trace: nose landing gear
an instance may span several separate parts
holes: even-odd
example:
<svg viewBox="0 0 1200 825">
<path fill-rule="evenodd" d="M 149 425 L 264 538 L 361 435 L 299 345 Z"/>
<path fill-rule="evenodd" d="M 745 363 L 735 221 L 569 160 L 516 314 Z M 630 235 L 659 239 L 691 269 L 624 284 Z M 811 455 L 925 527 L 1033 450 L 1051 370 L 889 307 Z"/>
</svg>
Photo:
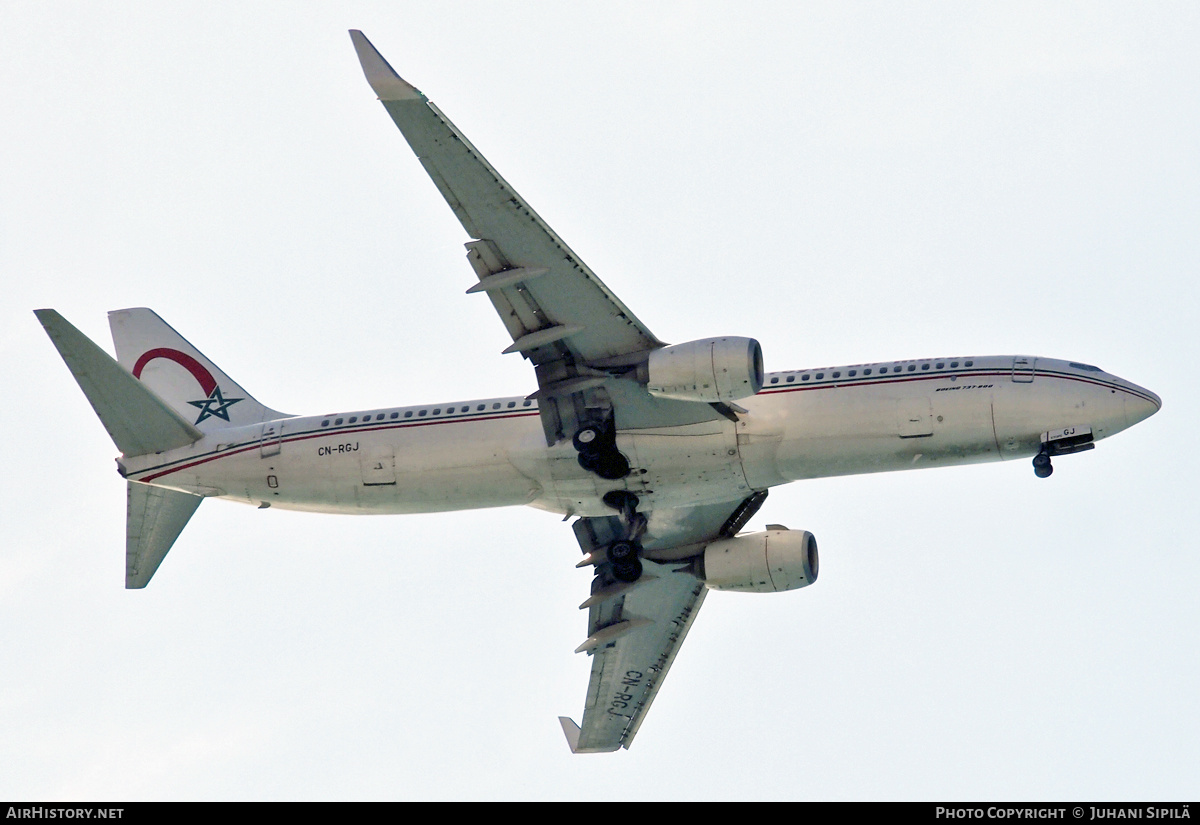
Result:
<svg viewBox="0 0 1200 825">
<path fill-rule="evenodd" d="M 1044 451 L 1038 453 L 1033 460 L 1033 464 L 1035 475 L 1040 478 L 1045 478 L 1050 476 L 1053 472 L 1053 468 L 1050 455 Z"/>
<path fill-rule="evenodd" d="M 1094 438 L 1091 428 L 1086 426 L 1078 426 L 1042 433 L 1040 452 L 1032 460 L 1035 475 L 1040 478 L 1047 478 L 1053 473 L 1052 456 L 1065 455 L 1095 449 Z"/>
</svg>

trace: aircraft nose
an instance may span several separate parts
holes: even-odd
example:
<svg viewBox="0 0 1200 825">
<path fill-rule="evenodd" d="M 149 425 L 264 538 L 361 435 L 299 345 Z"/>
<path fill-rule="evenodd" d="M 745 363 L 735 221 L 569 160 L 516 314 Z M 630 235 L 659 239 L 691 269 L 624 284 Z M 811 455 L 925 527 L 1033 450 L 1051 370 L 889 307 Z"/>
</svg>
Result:
<svg viewBox="0 0 1200 825">
<path fill-rule="evenodd" d="M 1145 389 L 1131 385 L 1129 390 L 1124 393 L 1124 409 L 1126 421 L 1126 426 L 1132 426 L 1144 420 L 1159 411 L 1162 405 L 1161 400 L 1155 393 Z"/>
</svg>

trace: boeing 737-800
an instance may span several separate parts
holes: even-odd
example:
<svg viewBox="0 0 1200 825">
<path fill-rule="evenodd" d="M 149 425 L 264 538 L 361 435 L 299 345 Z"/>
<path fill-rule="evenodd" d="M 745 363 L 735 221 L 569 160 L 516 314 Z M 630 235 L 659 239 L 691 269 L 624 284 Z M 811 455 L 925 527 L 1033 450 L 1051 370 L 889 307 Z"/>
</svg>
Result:
<svg viewBox="0 0 1200 825">
<path fill-rule="evenodd" d="M 761 532 L 741 533 L 772 487 L 800 479 L 1031 458 L 1037 476 L 1050 476 L 1053 458 L 1082 451 L 1154 414 L 1161 406 L 1156 394 L 1085 363 L 1026 356 L 942 357 L 765 373 L 759 342 L 747 337 L 715 336 L 672 346 L 660 342 L 539 217 L 437 108 L 396 73 L 359 31 L 350 34 L 368 82 L 471 239 L 465 247 L 477 281 L 467 292 L 491 300 L 512 341 L 504 350 L 533 364 L 538 389 L 529 395 L 301 416 L 288 415 L 264 406 L 147 308 L 110 312 L 116 360 L 51 309 L 36 313 L 121 453 L 117 466 L 127 485 L 126 588 L 144 588 L 204 497 L 222 498 L 265 507 L 344 514 L 433 512 L 526 504 L 571 518 L 584 565 L 594 568 L 585 640 L 577 648 L 593 661 L 581 724 L 560 718 L 572 751 L 597 753 L 630 746 L 708 591 L 774 592 L 805 587 L 818 579 L 818 546 L 811 533 L 770 524 Z"/>
</svg>

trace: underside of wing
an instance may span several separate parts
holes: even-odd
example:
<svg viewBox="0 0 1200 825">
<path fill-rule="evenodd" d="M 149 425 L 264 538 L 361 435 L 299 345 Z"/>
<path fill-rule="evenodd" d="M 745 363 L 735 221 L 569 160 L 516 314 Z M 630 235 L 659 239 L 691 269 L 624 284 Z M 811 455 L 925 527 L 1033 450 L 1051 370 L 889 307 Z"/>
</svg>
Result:
<svg viewBox="0 0 1200 825">
<path fill-rule="evenodd" d="M 626 534 L 618 517 L 579 519 L 573 527 L 587 563 L 596 565 L 591 596 L 580 606 L 589 610 L 588 637 L 576 650 L 592 656 L 592 667 L 581 726 L 566 717 L 559 717 L 572 750 L 577 753 L 609 752 L 629 747 L 691 627 L 706 594 L 706 587 L 686 558 L 699 554 L 707 542 L 737 533 L 754 514 L 767 495 L 759 492 L 746 499 L 652 513 L 642 540 L 642 576 L 629 584 L 614 576 L 614 564 L 607 556 L 608 549 Z"/>
<path fill-rule="evenodd" d="M 668 566 L 647 563 L 645 572 L 635 588 L 621 598 L 621 604 L 610 609 L 593 608 L 593 613 L 608 623 L 596 629 L 579 649 L 592 655 L 592 666 L 582 723 L 572 749 L 578 753 L 614 751 L 622 747 L 628 748 L 692 624 L 706 593 L 704 584 L 687 573 L 672 572 Z"/>
<path fill-rule="evenodd" d="M 616 424 L 622 429 L 692 423 L 714 419 L 722 414 L 706 404 L 653 398 L 635 376 L 638 365 L 645 363 L 649 352 L 664 346 L 601 281 L 517 193 L 425 95 L 401 78 L 360 31 L 350 32 L 366 78 L 467 233 L 474 239 L 465 246 L 478 281 L 468 292 L 487 294 L 513 341 L 503 352 L 520 353 L 535 365 L 538 383 L 537 397 L 548 444 L 572 437 L 587 422 L 623 416 Z M 613 400 L 613 393 L 627 396 L 621 404 Z"/>
<path fill-rule="evenodd" d="M 515 342 L 507 351 L 522 352 L 538 363 L 557 354 L 557 342 L 584 361 L 603 360 L 662 346 L 450 122 L 419 90 L 402 80 L 360 31 L 350 33 L 368 81 L 468 234 L 477 241 L 468 245 L 480 283 L 470 291 L 488 293 Z"/>
</svg>

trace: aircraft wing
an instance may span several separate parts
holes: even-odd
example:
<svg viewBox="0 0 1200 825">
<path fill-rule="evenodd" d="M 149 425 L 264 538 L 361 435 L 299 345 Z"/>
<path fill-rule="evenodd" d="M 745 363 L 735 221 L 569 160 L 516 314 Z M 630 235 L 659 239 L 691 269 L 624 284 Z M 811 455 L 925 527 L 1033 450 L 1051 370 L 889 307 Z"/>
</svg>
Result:
<svg viewBox="0 0 1200 825">
<path fill-rule="evenodd" d="M 651 351 L 664 346 L 566 245 L 423 93 L 401 78 L 360 31 L 349 32 L 367 80 L 470 237 L 467 258 L 479 280 L 467 293 L 488 295 L 513 341 L 503 352 L 520 353 L 534 364 L 538 382 L 536 397 L 548 445 L 573 437 L 582 425 L 611 420 L 618 431 L 689 425 L 734 415 L 725 405 L 652 397 L 636 373 Z M 745 500 L 650 512 L 641 535 L 643 574 L 634 584 L 617 581 L 605 549 L 629 530 L 618 516 L 581 518 L 574 523 L 576 537 L 596 572 L 591 595 L 581 606 L 589 611 L 588 638 L 578 649 L 592 656 L 593 666 L 581 728 L 567 718 L 561 723 L 575 752 L 603 752 L 629 746 L 687 633 L 706 592 L 704 584 L 686 568 L 709 540 L 737 532 L 766 496 L 758 492 Z"/>
<path fill-rule="evenodd" d="M 573 526 L 587 563 L 596 563 L 591 596 L 580 607 L 588 610 L 588 638 L 576 649 L 593 657 L 581 727 L 565 716 L 559 718 L 573 753 L 609 752 L 629 747 L 695 619 L 706 593 L 706 586 L 690 571 L 688 562 L 671 560 L 694 555 L 708 542 L 737 533 L 762 504 L 767 494 L 761 491 L 744 500 L 651 512 L 646 533 L 642 536 L 644 573 L 636 583 L 623 584 L 614 580 L 602 549 L 623 534 L 619 518 L 579 518 Z"/>
<path fill-rule="evenodd" d="M 534 363 L 538 379 L 537 397 L 548 444 L 573 435 L 589 407 L 614 410 L 620 429 L 694 423 L 713 419 L 722 414 L 706 404 L 655 398 L 634 382 L 611 380 L 646 358 L 646 352 L 664 346 L 570 249 L 423 93 L 401 78 L 359 30 L 349 32 L 367 80 L 468 234 L 468 258 L 480 281 L 467 292 L 487 294 L 513 340 L 504 353 L 519 352 Z M 611 397 L 612 387 L 617 384 L 623 397 L 620 401 Z"/>
</svg>

